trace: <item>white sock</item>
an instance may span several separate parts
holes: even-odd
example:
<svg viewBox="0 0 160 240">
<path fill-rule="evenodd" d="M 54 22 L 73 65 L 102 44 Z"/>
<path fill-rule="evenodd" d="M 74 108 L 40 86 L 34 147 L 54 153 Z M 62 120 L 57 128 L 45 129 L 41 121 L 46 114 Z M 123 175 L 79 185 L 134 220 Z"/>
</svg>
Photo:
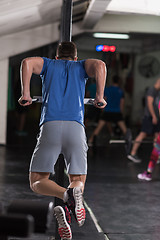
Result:
<svg viewBox="0 0 160 240">
<path fill-rule="evenodd" d="M 67 189 L 64 193 L 63 197 L 63 201 L 66 202 L 68 201 L 68 196 Z"/>
</svg>

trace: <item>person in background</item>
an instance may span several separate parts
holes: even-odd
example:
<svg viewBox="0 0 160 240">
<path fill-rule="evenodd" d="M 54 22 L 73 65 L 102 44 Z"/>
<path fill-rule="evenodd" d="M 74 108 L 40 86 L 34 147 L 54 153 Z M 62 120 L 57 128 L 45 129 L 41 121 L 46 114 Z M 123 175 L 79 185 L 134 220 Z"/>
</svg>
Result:
<svg viewBox="0 0 160 240">
<path fill-rule="evenodd" d="M 129 160 L 130 160 L 136 163 L 140 163 L 142 161 L 141 160 L 137 155 L 138 148 L 140 147 L 142 140 L 146 138 L 149 135 L 154 135 L 154 141 L 157 139 L 158 133 L 160 130 L 160 121 L 158 109 L 158 105 L 160 97 L 160 78 L 158 78 L 153 87 L 148 88 L 148 90 L 146 94 L 145 103 L 144 114 L 142 122 L 141 130 L 137 137 L 136 136 L 135 142 L 132 147 L 130 154 L 127 156 Z"/>
<path fill-rule="evenodd" d="M 85 219 L 85 209 L 83 203 L 83 195 L 87 174 L 87 151 L 88 149 L 84 127 L 84 104 L 85 86 L 87 78 L 91 77 L 96 79 L 96 94 L 94 102 L 94 106 L 98 108 L 103 108 L 107 105 L 103 97 L 106 78 L 106 66 L 103 61 L 96 59 L 90 59 L 77 61 L 77 50 L 76 45 L 72 42 L 63 42 L 58 44 L 56 56 L 56 60 L 43 57 L 37 57 L 27 58 L 22 61 L 21 70 L 21 75 L 22 95 L 19 100 L 20 105 L 25 106 L 32 104 L 32 99 L 30 95 L 30 81 L 33 73 L 41 76 L 42 80 L 42 103 L 40 125 L 40 131 L 32 157 L 29 170 L 30 186 L 33 191 L 39 194 L 55 197 L 63 200 L 65 206 L 55 206 L 54 212 L 58 222 L 59 233 L 62 239 L 68 240 L 72 239 L 72 233 L 70 225 L 70 214 L 73 214 L 79 226 L 83 226 Z M 61 186 L 49 179 L 50 173 L 54 173 L 54 166 L 60 153 L 63 153 L 70 183 L 68 188 Z M 99 106 L 99 101 L 104 106 Z"/>
<path fill-rule="evenodd" d="M 96 138 L 106 124 L 110 134 L 111 137 L 113 134 L 112 123 L 114 123 L 118 125 L 122 132 L 124 136 L 128 138 L 130 134 L 128 134 L 129 132 L 126 126 L 125 122 L 123 118 L 124 104 L 124 93 L 122 89 L 120 87 L 120 80 L 121 80 L 119 76 L 115 75 L 112 80 L 112 85 L 110 86 L 105 88 L 104 96 L 107 101 L 107 104 L 103 111 L 97 126 L 89 139 L 89 146 L 96 144 Z"/>
<path fill-rule="evenodd" d="M 156 142 L 155 141 L 154 146 L 151 153 L 150 160 L 148 164 L 147 170 L 142 173 L 141 173 L 137 175 L 138 179 L 147 181 L 151 181 L 152 179 L 152 173 L 155 167 L 155 165 L 156 165 L 160 155 L 160 132 L 159 132 Z M 160 100 L 159 102 L 158 108 L 159 110 L 159 115 L 160 113 Z"/>
</svg>

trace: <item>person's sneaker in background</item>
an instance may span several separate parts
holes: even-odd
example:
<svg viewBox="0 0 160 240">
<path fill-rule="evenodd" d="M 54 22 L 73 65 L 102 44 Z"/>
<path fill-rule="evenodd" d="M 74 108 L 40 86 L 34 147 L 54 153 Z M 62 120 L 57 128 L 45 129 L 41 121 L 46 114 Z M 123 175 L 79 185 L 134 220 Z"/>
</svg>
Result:
<svg viewBox="0 0 160 240">
<path fill-rule="evenodd" d="M 152 180 L 152 176 L 151 173 L 147 173 L 146 171 L 137 175 L 138 179 L 147 181 L 151 181 Z"/>
<path fill-rule="evenodd" d="M 141 159 L 136 155 L 131 155 L 131 154 L 127 156 L 127 158 L 135 163 L 140 163 L 141 161 Z"/>
</svg>

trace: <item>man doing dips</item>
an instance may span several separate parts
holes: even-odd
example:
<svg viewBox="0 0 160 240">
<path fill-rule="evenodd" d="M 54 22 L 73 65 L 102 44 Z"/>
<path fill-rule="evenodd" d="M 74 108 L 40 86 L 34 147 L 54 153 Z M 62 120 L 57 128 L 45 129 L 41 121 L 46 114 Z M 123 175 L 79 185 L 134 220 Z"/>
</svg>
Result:
<svg viewBox="0 0 160 240">
<path fill-rule="evenodd" d="M 19 100 L 20 105 L 26 106 L 32 104 L 32 99 L 30 95 L 30 81 L 32 73 L 40 75 L 42 80 L 42 103 L 40 123 L 40 133 L 32 157 L 30 165 L 30 185 L 32 190 L 39 194 L 57 197 L 64 201 L 64 206 L 56 206 L 53 210 L 58 221 L 59 229 L 59 233 L 62 239 L 73 239 L 68 217 L 72 212 L 79 226 L 82 226 L 85 220 L 85 211 L 82 196 L 84 190 L 87 172 L 87 148 L 86 137 L 84 127 L 84 105 L 85 85 L 88 77 L 94 77 L 96 80 L 96 95 L 94 103 L 95 107 L 102 108 L 106 107 L 106 102 L 103 98 L 106 76 L 106 67 L 103 61 L 95 59 L 90 59 L 77 61 L 77 50 L 76 45 L 72 42 L 63 42 L 58 44 L 56 56 L 56 60 L 43 57 L 34 57 L 23 59 L 21 66 L 21 77 L 22 95 Z M 53 181 L 49 179 L 50 173 L 54 173 L 54 166 L 61 152 L 64 156 L 65 162 L 70 184 L 67 189 L 58 185 Z M 97 102 L 102 102 L 104 106 L 99 106 Z M 23 100 L 27 102 L 24 104 Z"/>
</svg>

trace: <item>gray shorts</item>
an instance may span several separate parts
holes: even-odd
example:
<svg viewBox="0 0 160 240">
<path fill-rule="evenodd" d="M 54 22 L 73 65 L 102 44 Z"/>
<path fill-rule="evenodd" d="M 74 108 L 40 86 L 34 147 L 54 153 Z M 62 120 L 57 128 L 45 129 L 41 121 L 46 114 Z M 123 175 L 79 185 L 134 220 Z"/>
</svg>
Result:
<svg viewBox="0 0 160 240">
<path fill-rule="evenodd" d="M 84 128 L 82 125 L 75 121 L 50 121 L 43 124 L 40 129 L 40 133 L 37 139 L 37 143 L 33 153 L 30 165 L 29 171 L 34 172 L 45 172 L 54 173 L 54 166 L 58 158 L 59 154 L 63 153 L 64 157 L 67 171 L 70 174 L 87 174 L 87 153 L 88 147 L 86 141 L 86 136 Z"/>
</svg>

